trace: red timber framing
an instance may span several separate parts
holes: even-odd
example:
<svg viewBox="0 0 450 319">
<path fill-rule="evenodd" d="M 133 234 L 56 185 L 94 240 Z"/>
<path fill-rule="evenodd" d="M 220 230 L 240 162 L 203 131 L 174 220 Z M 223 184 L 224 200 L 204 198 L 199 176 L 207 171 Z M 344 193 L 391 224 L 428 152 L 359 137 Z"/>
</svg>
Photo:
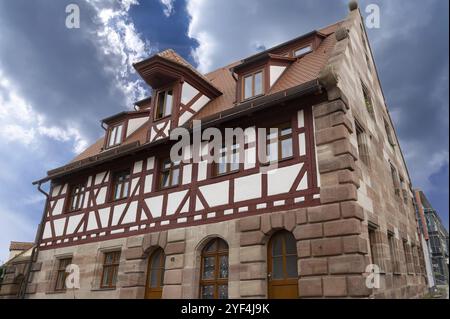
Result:
<svg viewBox="0 0 450 319">
<path fill-rule="evenodd" d="M 164 189 L 158 189 L 159 173 L 161 161 L 169 155 L 170 147 L 167 143 L 157 146 L 149 151 L 145 151 L 93 168 L 88 169 L 69 178 L 53 181 L 49 203 L 49 211 L 46 216 L 44 233 L 40 249 L 48 249 L 116 238 L 166 229 L 218 222 L 246 216 L 303 207 L 320 205 L 319 186 L 317 182 L 312 107 L 322 99 L 321 95 L 305 99 L 293 101 L 226 124 L 226 127 L 261 127 L 270 128 L 288 122 L 292 123 L 293 156 L 278 163 L 278 172 L 296 172 L 290 183 L 287 187 L 282 175 L 260 174 L 260 169 L 265 166 L 257 162 L 251 167 L 245 167 L 241 163 L 239 171 L 217 176 L 213 172 L 214 164 L 209 164 L 205 167 L 200 163 L 192 163 L 192 159 L 181 164 L 180 170 L 181 181 L 180 185 Z M 63 209 L 56 209 L 58 202 L 68 200 L 68 190 L 73 180 L 86 179 L 85 198 L 81 211 L 71 213 Z M 113 173 L 130 168 L 130 194 L 127 198 L 112 202 L 111 197 Z M 234 196 L 241 196 L 241 192 L 236 192 L 246 177 L 256 177 L 261 188 L 260 194 L 244 200 Z M 217 204 L 212 199 L 208 187 L 225 185 L 220 189 L 227 193 L 225 202 Z M 254 149 L 257 155 L 257 147 L 258 135 L 252 140 L 246 140 L 245 150 Z M 286 189 L 282 192 L 273 192 L 271 185 L 276 182 L 277 177 Z M 186 183 L 185 176 L 192 176 Z M 282 113 L 276 108 L 283 108 Z M 299 143 L 300 138 L 305 141 Z"/>
</svg>

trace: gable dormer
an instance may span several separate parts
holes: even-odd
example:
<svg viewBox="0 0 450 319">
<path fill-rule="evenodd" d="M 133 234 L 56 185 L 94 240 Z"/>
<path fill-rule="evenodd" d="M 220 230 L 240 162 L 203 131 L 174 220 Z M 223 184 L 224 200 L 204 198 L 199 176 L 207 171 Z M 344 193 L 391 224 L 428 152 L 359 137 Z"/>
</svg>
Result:
<svg viewBox="0 0 450 319">
<path fill-rule="evenodd" d="M 230 71 L 238 75 L 237 86 L 237 101 L 244 102 L 266 94 L 281 75 L 292 62 L 296 61 L 296 59 L 292 57 L 278 55 L 266 52 L 266 53 L 241 61 L 243 62 Z"/>
<path fill-rule="evenodd" d="M 153 91 L 152 96 L 154 97 L 150 107 L 151 111 L 149 135 L 148 138 L 149 142 L 153 142 L 159 139 L 169 136 L 169 130 L 175 128 L 184 124 L 194 115 L 204 107 L 210 100 L 214 99 L 222 94 L 222 92 L 185 60 L 174 51 L 170 49 L 159 53 L 148 59 L 133 65 L 142 78 L 151 86 Z"/>
<path fill-rule="evenodd" d="M 103 150 L 108 150 L 124 144 L 124 142 L 140 128 L 140 127 L 148 122 L 149 118 L 150 109 L 146 108 L 142 108 L 137 111 L 122 112 L 115 115 L 102 120 L 102 125 L 106 130 L 103 148 Z M 146 103 L 150 103 L 150 99 L 145 99 Z"/>
<path fill-rule="evenodd" d="M 318 48 L 323 40 L 326 36 L 316 30 L 306 35 L 302 36 L 250 57 L 241 61 L 242 62 L 229 70 L 237 76 L 236 100 L 239 103 L 245 102 L 264 95 L 270 92 L 270 90 L 282 75 L 289 67 L 293 63 L 313 52 Z"/>
</svg>

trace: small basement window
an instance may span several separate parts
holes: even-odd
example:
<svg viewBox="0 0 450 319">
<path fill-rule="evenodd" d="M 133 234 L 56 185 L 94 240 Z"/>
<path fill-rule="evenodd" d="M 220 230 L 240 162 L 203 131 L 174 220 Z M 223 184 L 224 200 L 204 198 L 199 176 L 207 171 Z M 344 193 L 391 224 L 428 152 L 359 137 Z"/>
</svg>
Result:
<svg viewBox="0 0 450 319">
<path fill-rule="evenodd" d="M 156 103 L 155 120 L 157 120 L 171 115 L 172 111 L 173 101 L 173 91 L 174 90 L 170 89 L 169 90 L 161 91 L 158 93 Z"/>
<path fill-rule="evenodd" d="M 307 54 L 312 52 L 312 46 L 310 45 L 306 45 L 308 46 L 305 46 L 295 50 L 294 53 L 294 57 L 299 57 Z"/>
<path fill-rule="evenodd" d="M 107 146 L 108 148 L 116 146 L 121 144 L 122 143 L 123 133 L 123 123 L 113 126 L 109 129 L 108 142 Z"/>
</svg>

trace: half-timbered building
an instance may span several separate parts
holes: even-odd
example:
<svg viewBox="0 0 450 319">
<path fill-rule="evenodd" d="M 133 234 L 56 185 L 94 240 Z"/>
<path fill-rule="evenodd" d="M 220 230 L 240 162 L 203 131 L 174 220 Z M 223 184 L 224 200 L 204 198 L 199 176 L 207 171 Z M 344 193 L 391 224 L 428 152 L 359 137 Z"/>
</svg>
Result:
<svg viewBox="0 0 450 319">
<path fill-rule="evenodd" d="M 421 255 L 409 176 L 385 101 L 363 22 L 357 4 L 352 1 L 349 14 L 344 20 L 304 35 L 207 74 L 201 74 L 173 50 L 166 50 L 134 65 L 137 72 L 152 90 L 151 97 L 136 103 L 135 111 L 126 111 L 103 120 L 104 136 L 66 165 L 51 171 L 36 184 L 51 183 L 36 251 L 23 294 L 29 298 L 183 298 L 283 298 L 362 297 L 394 298 L 419 296 L 427 286 Z M 180 126 L 195 136 L 195 121 L 201 121 L 201 128 L 243 128 L 243 155 L 245 159 L 237 163 L 194 161 L 193 146 L 185 147 L 182 161 L 171 161 L 170 150 L 176 141 L 170 140 L 170 133 Z M 79 290 L 66 287 L 66 267 L 69 263 L 78 266 L 80 271 Z M 259 139 L 267 141 L 270 162 L 278 164 L 273 168 L 257 158 Z M 375 269 L 380 285 L 368 285 L 367 273 Z M 259 128 L 276 128 L 276 139 L 271 133 L 261 138 Z M 203 141 L 199 150 L 204 156 L 208 151 L 208 141 Z"/>
</svg>

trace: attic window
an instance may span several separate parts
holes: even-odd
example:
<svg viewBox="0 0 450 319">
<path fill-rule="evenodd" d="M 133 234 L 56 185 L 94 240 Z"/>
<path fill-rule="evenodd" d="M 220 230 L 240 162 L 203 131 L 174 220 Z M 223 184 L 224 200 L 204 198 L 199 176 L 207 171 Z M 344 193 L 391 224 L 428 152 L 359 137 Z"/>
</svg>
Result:
<svg viewBox="0 0 450 319">
<path fill-rule="evenodd" d="M 121 144 L 122 143 L 123 131 L 123 123 L 116 125 L 111 127 L 109 130 L 108 144 L 107 145 L 108 148 L 116 146 Z"/>
<path fill-rule="evenodd" d="M 160 91 L 157 96 L 156 105 L 155 120 L 161 119 L 165 117 L 170 116 L 172 112 L 173 100 L 173 91 L 174 90 L 170 89 L 168 90 Z"/>
<path fill-rule="evenodd" d="M 252 98 L 263 94 L 263 71 L 261 70 L 256 72 L 255 72 L 248 75 L 244 77 L 243 84 L 243 98 L 244 100 Z"/>
<path fill-rule="evenodd" d="M 311 52 L 312 52 L 312 46 L 310 45 L 306 45 L 308 46 L 302 47 L 294 51 L 294 57 L 299 57 L 307 54 Z"/>
</svg>

